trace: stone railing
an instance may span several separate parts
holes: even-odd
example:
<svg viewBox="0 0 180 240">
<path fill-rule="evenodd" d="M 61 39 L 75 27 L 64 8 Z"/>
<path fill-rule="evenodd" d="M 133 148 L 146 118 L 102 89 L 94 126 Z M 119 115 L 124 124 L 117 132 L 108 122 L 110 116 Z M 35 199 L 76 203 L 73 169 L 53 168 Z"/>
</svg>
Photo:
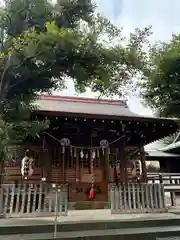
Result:
<svg viewBox="0 0 180 240">
<path fill-rule="evenodd" d="M 165 200 L 164 188 L 162 184 L 150 184 L 142 183 L 140 184 L 134 183 L 130 184 L 119 184 L 118 186 L 114 184 L 110 184 L 109 187 L 109 204 L 111 209 L 111 213 L 113 214 L 122 213 L 145 212 L 145 213 L 150 212 L 162 212 L 166 211 Z"/>
</svg>

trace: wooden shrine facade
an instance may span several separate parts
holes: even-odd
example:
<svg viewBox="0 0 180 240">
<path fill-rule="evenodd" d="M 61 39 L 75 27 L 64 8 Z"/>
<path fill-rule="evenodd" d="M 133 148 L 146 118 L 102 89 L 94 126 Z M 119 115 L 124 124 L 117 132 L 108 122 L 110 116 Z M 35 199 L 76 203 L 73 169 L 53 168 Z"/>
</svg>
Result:
<svg viewBox="0 0 180 240">
<path fill-rule="evenodd" d="M 162 138 L 176 131 L 178 127 L 175 121 L 171 120 L 141 117 L 131 112 L 123 101 L 115 100 L 110 100 L 63 97 L 42 95 L 36 103 L 40 109 L 31 117 L 41 119 L 48 119 L 50 124 L 48 129 L 40 134 L 36 139 L 29 138 L 19 147 L 14 152 L 13 158 L 5 164 L 4 173 L 4 182 L 22 182 L 23 180 L 20 171 L 21 159 L 23 158 L 25 149 L 29 148 L 35 161 L 35 169 L 33 174 L 27 181 L 34 182 L 45 181 L 47 182 L 68 184 L 69 192 L 68 196 L 70 200 L 74 202 L 88 200 L 89 189 L 93 183 L 95 185 L 96 199 L 100 202 L 107 201 L 108 189 L 108 183 L 115 183 L 122 182 L 124 183 L 141 181 L 146 182 L 145 154 L 143 146 L 160 138 Z"/>
</svg>

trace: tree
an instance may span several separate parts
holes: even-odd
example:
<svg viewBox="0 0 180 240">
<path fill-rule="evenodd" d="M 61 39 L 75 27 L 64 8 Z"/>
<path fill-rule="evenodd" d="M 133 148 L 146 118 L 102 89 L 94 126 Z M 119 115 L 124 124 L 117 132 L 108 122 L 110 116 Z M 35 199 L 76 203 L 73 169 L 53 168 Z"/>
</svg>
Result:
<svg viewBox="0 0 180 240">
<path fill-rule="evenodd" d="M 150 33 L 150 29 L 147 28 L 142 31 L 137 29 L 124 44 L 125 40 L 122 36 L 121 30 L 114 26 L 107 20 L 94 12 L 95 7 L 90 0 L 58 0 L 55 6 L 45 0 L 9 0 L 1 10 L 0 19 L 0 40 L 1 44 L 0 65 L 0 109 L 1 115 L 0 119 L 1 129 L 6 137 L 5 144 L 0 145 L 0 151 L 4 152 L 6 148 L 5 146 L 14 144 L 18 141 L 24 139 L 33 129 L 33 135 L 40 131 L 43 127 L 47 127 L 47 123 L 30 120 L 31 113 L 34 108 L 33 102 L 41 92 L 46 92 L 56 89 L 61 89 L 65 87 L 65 79 L 69 77 L 74 80 L 75 85 L 77 92 L 84 92 L 88 86 L 94 91 L 98 91 L 102 94 L 117 94 L 121 95 L 121 87 L 124 83 L 128 83 L 134 74 L 142 72 L 146 61 L 144 52 L 142 50 L 143 44 Z M 21 135 L 20 139 L 15 136 Z"/>
<path fill-rule="evenodd" d="M 157 114 L 164 117 L 178 117 L 179 119 L 180 113 L 180 35 L 174 35 L 171 41 L 167 43 L 163 42 L 162 43 L 158 43 L 150 49 L 149 62 L 148 71 L 147 71 L 143 80 L 140 84 L 142 89 L 142 95 L 146 102 L 154 111 Z"/>
</svg>

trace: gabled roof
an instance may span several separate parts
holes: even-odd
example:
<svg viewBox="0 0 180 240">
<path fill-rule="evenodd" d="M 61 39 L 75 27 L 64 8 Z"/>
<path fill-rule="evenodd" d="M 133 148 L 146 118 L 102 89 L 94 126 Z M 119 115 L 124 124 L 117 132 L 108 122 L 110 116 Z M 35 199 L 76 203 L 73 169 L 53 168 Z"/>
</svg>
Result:
<svg viewBox="0 0 180 240">
<path fill-rule="evenodd" d="M 38 114 L 49 116 L 61 116 L 67 118 L 80 118 L 91 119 L 112 120 L 114 121 L 119 120 L 121 125 L 123 120 L 128 121 L 135 122 L 135 124 L 143 123 L 145 133 L 147 138 L 150 143 L 158 139 L 163 138 L 177 131 L 178 126 L 176 122 L 171 119 L 167 119 L 148 117 L 144 117 L 131 112 L 126 103 L 120 100 L 99 99 L 87 98 L 71 97 L 57 96 L 45 95 L 41 95 L 35 103 L 38 108 L 37 110 Z"/>
<path fill-rule="evenodd" d="M 76 115 L 76 114 L 89 116 L 94 117 L 98 117 L 115 118 L 122 119 L 122 118 L 146 121 L 155 122 L 161 122 L 169 124 L 175 124 L 174 120 L 158 118 L 144 117 L 134 113 L 130 111 L 130 110 L 125 102 L 120 100 L 99 99 L 99 98 L 95 99 L 91 98 L 71 97 L 56 96 L 46 95 L 41 95 L 39 99 L 39 100 L 36 101 L 37 106 L 38 104 L 39 111 L 44 112 L 51 112 L 60 113 L 65 115 L 66 114 Z"/>
<path fill-rule="evenodd" d="M 140 116 L 136 114 L 131 112 L 125 102 L 118 100 L 99 99 L 87 98 L 71 97 L 53 96 L 45 95 L 41 95 L 39 100 L 36 101 L 36 103 L 39 107 L 40 111 L 68 113 L 76 114 L 75 113 L 81 114 L 98 115 L 113 116 L 134 117 L 138 117 Z"/>
</svg>

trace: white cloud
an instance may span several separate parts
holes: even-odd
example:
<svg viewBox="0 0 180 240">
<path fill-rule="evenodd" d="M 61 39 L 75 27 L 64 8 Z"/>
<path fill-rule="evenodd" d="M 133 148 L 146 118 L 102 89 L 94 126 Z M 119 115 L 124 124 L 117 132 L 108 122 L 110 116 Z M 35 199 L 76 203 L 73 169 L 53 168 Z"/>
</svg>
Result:
<svg viewBox="0 0 180 240">
<path fill-rule="evenodd" d="M 116 24 L 120 25 L 123 24 L 124 28 L 127 33 L 131 31 L 136 27 L 142 28 L 149 25 L 152 25 L 154 34 L 153 35 L 154 40 L 167 40 L 171 37 L 172 33 L 177 33 L 180 29 L 180 19 L 179 15 L 180 7 L 180 0 L 153 0 L 149 1 L 141 0 L 121 0 L 122 8 L 121 12 L 116 20 Z"/>
</svg>

